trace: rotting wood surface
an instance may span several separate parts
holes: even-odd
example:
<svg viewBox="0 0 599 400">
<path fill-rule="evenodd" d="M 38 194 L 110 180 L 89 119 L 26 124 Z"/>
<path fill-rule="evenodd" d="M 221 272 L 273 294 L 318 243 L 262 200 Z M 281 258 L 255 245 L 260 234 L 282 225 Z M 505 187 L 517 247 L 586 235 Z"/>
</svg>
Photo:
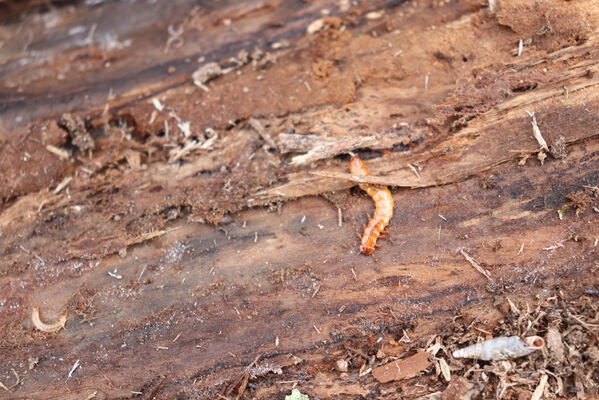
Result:
<svg viewBox="0 0 599 400">
<path fill-rule="evenodd" d="M 45 10 L 34 8 L 0 26 L 1 92 L 0 171 L 0 382 L 9 387 L 10 398 L 111 398 L 136 396 L 164 398 L 280 397 L 296 384 L 312 396 L 396 396 L 368 375 L 340 378 L 329 358 L 347 345 L 364 346 L 377 337 L 406 329 L 429 335 L 453 314 L 469 312 L 482 319 L 495 313 L 494 302 L 501 296 L 527 299 L 557 286 L 574 295 L 596 281 L 597 198 L 599 140 L 597 5 L 591 1 L 570 2 L 558 8 L 526 1 L 507 1 L 493 14 L 481 2 L 430 2 L 374 1 L 359 7 L 343 1 L 301 1 L 191 2 L 181 0 L 150 6 L 144 2 L 105 2 L 93 7 L 78 3 Z M 398 143 L 383 151 L 364 151 L 372 176 L 365 181 L 394 186 L 396 212 L 389 228 L 392 238 L 377 251 L 378 262 L 360 255 L 354 235 L 373 206 L 362 192 L 347 190 L 361 180 L 348 174 L 344 156 L 292 166 L 292 154 L 281 154 L 247 121 L 254 117 L 280 148 L 280 132 L 304 133 L 357 150 L 348 137 L 395 135 Z M 213 60 L 232 71 L 206 82 L 207 90 L 192 84 L 192 71 Z M 68 313 L 66 328 L 48 335 L 34 330 L 29 316 L 36 305 L 46 322 Z M 541 164 L 528 110 L 534 113 L 551 152 Z M 484 266 L 492 281 L 475 271 L 463 252 Z M 307 25 L 323 17 L 323 30 L 307 35 Z M 513 55 L 521 38 L 527 43 L 521 56 Z"/>
</svg>

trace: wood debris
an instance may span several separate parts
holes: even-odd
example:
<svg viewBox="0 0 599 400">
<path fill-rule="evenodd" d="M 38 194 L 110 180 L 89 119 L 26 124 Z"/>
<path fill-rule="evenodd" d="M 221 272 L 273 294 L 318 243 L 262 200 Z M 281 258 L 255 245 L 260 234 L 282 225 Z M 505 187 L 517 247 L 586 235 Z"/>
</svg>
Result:
<svg viewBox="0 0 599 400">
<path fill-rule="evenodd" d="M 548 380 L 548 375 L 544 374 L 540 377 L 540 381 L 538 385 L 535 389 L 531 398 L 531 400 L 539 400 L 542 398 L 544 391 L 546 385 Z"/>
<path fill-rule="evenodd" d="M 53 154 L 57 155 L 60 159 L 65 160 L 69 159 L 70 155 L 71 155 L 69 151 L 49 144 L 47 145 L 46 146 L 46 150 Z"/>
<path fill-rule="evenodd" d="M 278 147 L 270 135 L 265 129 L 261 123 L 260 122 L 260 121 L 254 118 L 249 118 L 248 123 L 262 138 L 270 148 L 275 150 L 279 148 Z"/>
<path fill-rule="evenodd" d="M 215 62 L 210 62 L 203 65 L 196 70 L 192 75 L 193 83 L 197 86 L 209 92 L 209 88 L 205 84 L 209 81 L 223 74 L 223 71 L 219 64 Z"/>
<path fill-rule="evenodd" d="M 426 352 L 418 352 L 414 355 L 402 360 L 397 360 L 374 369 L 371 373 L 377 381 L 384 383 L 413 377 L 418 375 L 433 364 L 429 361 L 430 353 Z"/>
<path fill-rule="evenodd" d="M 5 389 L 3 390 L 9 391 L 16 387 L 17 386 L 21 383 L 20 378 L 15 369 L 13 368 L 11 368 L 11 372 L 15 375 L 16 379 L 16 382 L 10 386 L 6 386 L 4 383 L 0 382 L 0 388 Z"/>
<path fill-rule="evenodd" d="M 71 181 L 73 178 L 74 177 L 71 176 L 67 177 L 60 182 L 53 191 L 53 194 L 57 194 L 61 192 Z"/>
<path fill-rule="evenodd" d="M 386 149 L 390 148 L 397 144 L 407 145 L 411 140 L 405 136 L 389 135 L 373 135 L 358 137 L 349 136 L 333 137 L 306 134 L 292 133 L 280 133 L 278 140 L 279 149 L 283 153 L 298 152 L 307 152 L 307 153 L 293 157 L 291 163 L 293 165 L 305 165 L 318 160 L 331 158 L 337 155 L 360 149 L 367 148 L 375 150 Z"/>
<path fill-rule="evenodd" d="M 488 271 L 485 269 L 479 264 L 469 255 L 463 250 L 465 249 L 459 249 L 459 251 L 466 260 L 479 272 L 486 277 L 489 281 L 493 282 L 494 281 Z"/>
<path fill-rule="evenodd" d="M 542 135 L 537 123 L 537 121 L 534 112 L 527 111 L 528 115 L 531 117 L 531 121 L 533 130 L 533 134 L 538 143 L 542 150 L 549 152 L 549 148 L 545 140 Z"/>
</svg>

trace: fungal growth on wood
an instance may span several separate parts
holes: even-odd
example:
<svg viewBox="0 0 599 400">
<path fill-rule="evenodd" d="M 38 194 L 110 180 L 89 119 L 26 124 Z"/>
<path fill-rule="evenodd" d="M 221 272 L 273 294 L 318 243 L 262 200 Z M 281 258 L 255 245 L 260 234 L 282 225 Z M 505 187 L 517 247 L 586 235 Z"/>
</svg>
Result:
<svg viewBox="0 0 599 400">
<path fill-rule="evenodd" d="M 369 219 L 368 225 L 364 227 L 364 232 L 361 241 L 360 250 L 362 254 L 369 255 L 373 253 L 375 248 L 380 247 L 375 243 L 379 237 L 385 238 L 385 235 L 389 232 L 384 230 L 388 224 L 393 215 L 393 209 L 394 203 L 389 189 L 385 187 L 380 187 L 369 184 L 361 184 L 358 186 L 369 194 L 373 199 L 375 203 L 375 212 L 372 218 Z M 364 163 L 358 155 L 353 155 L 349 165 L 350 172 L 355 175 L 364 176 L 369 175 L 369 171 Z"/>
</svg>

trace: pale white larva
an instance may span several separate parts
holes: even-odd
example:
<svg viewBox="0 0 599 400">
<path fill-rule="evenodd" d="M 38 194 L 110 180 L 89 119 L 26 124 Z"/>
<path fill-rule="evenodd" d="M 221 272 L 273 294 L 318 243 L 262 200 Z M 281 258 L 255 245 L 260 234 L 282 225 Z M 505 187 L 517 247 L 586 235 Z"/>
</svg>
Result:
<svg viewBox="0 0 599 400">
<path fill-rule="evenodd" d="M 470 358 L 484 360 L 503 360 L 521 357 L 543 348 L 544 344 L 543 338 L 536 336 L 526 337 L 524 340 L 517 336 L 510 337 L 499 337 L 481 342 L 452 352 L 454 358 Z"/>
</svg>

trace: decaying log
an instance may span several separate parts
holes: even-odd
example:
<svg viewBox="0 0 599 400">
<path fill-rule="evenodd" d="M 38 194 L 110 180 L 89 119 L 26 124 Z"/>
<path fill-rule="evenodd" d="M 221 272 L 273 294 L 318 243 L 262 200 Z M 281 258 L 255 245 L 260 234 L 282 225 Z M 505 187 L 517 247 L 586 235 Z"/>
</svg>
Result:
<svg viewBox="0 0 599 400">
<path fill-rule="evenodd" d="M 549 1 L 505 0 L 489 10 L 485 2 L 303 1 L 258 0 L 214 2 L 181 0 L 170 2 L 29 2 L 31 9 L 10 1 L 0 5 L 0 395 L 12 398 L 282 398 L 297 387 L 311 399 L 337 396 L 417 399 L 430 394 L 449 396 L 463 386 L 487 396 L 504 389 L 514 398 L 529 397 L 539 385 L 538 367 L 548 371 L 542 389 L 555 390 L 560 381 L 596 394 L 597 367 L 591 365 L 596 343 L 581 336 L 595 332 L 599 201 L 599 89 L 599 7 L 591 0 L 552 5 Z M 553 343 L 568 343 L 568 356 L 545 361 L 540 353 L 509 368 L 519 374 L 516 387 L 501 379 L 507 371 L 491 370 L 483 381 L 480 369 L 450 359 L 451 349 L 497 334 L 543 334 L 550 326 Z M 391 239 L 376 250 L 376 259 L 360 255 L 355 234 L 373 210 L 371 198 L 351 188 L 362 182 L 391 186 L 396 212 L 388 227 Z M 348 173 L 345 152 L 359 152 L 373 175 L 359 178 Z M 45 321 L 59 321 L 61 329 L 36 330 L 31 311 L 37 309 Z M 413 363 L 415 373 L 392 375 L 388 369 Z M 195 75 L 206 64 L 223 74 Z M 564 326 L 577 337 L 561 337 Z"/>
</svg>

